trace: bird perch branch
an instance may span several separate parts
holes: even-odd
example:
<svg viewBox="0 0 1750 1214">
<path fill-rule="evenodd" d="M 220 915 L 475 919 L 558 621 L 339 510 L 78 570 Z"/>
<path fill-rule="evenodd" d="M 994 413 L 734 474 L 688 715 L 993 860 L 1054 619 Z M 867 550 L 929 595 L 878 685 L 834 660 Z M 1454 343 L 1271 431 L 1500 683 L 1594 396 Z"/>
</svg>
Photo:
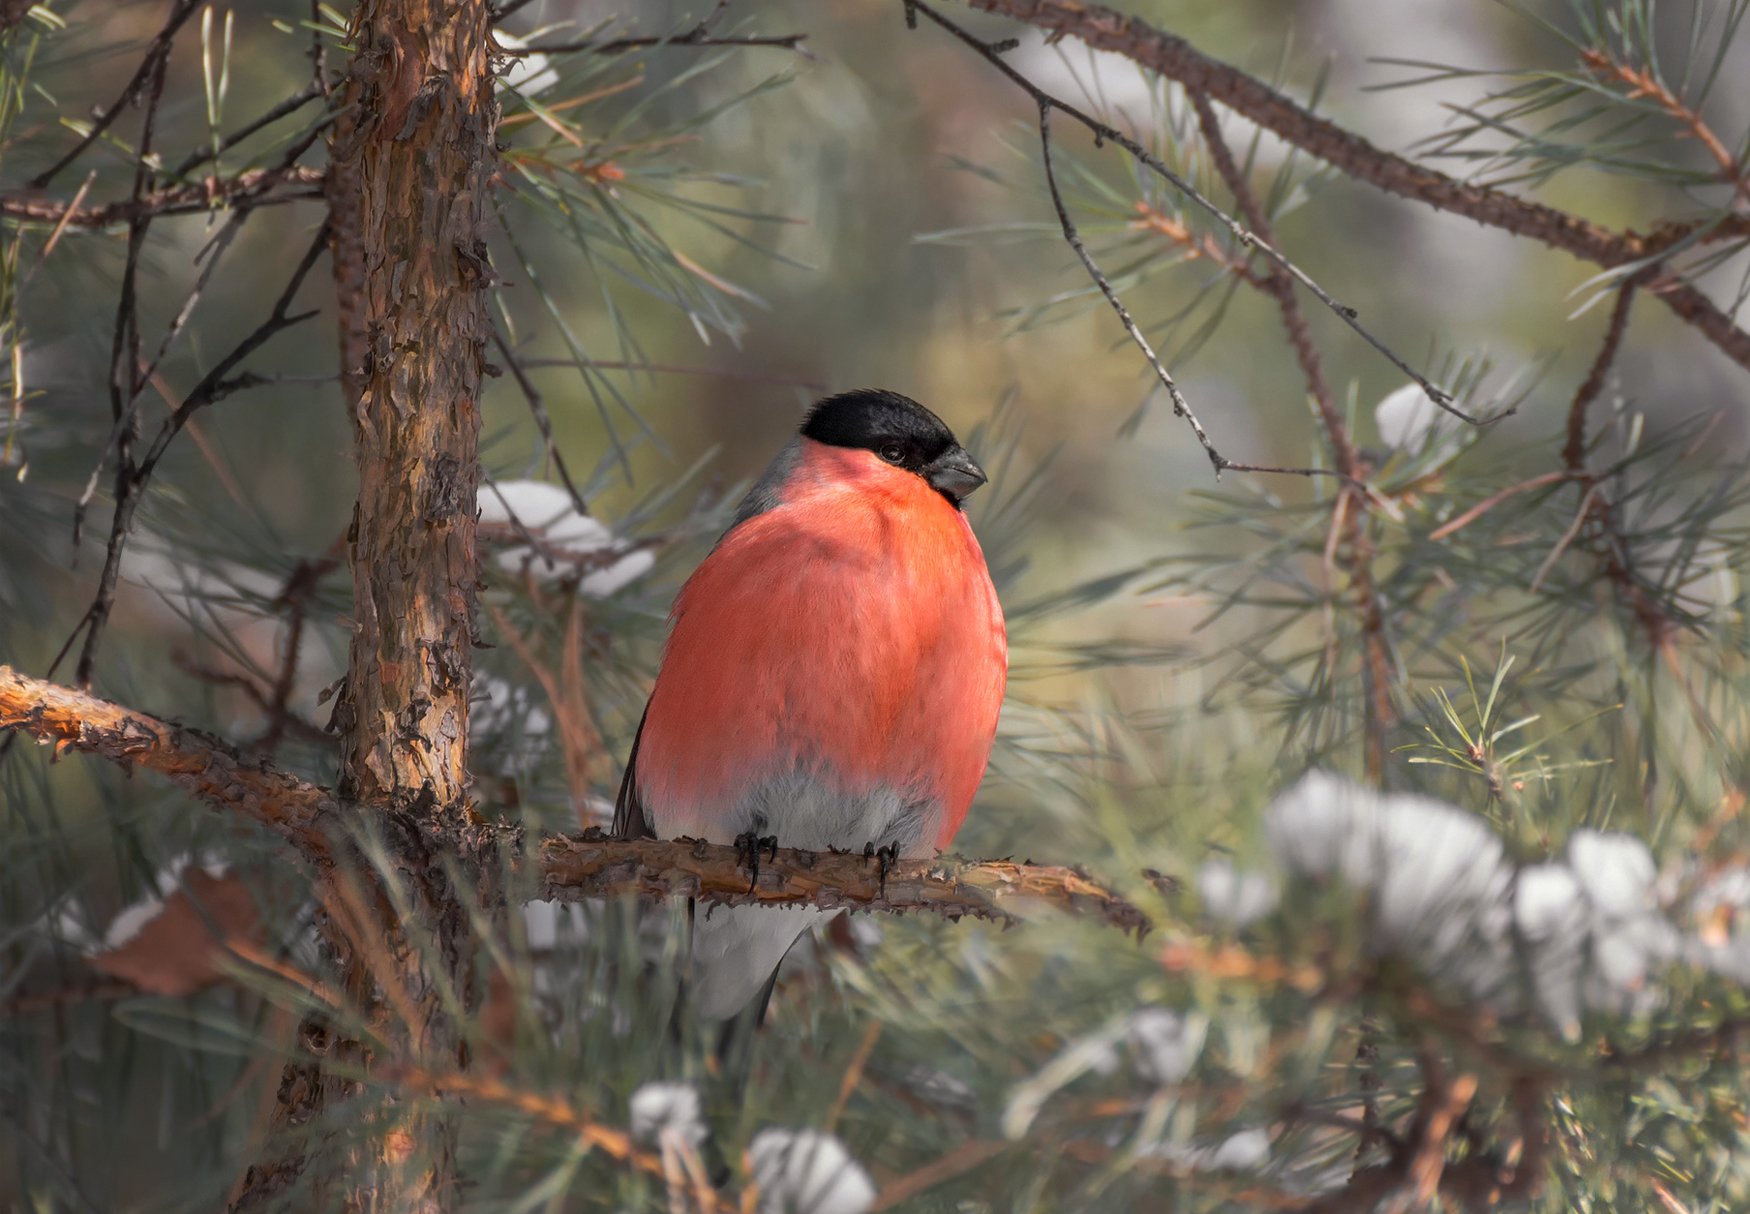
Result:
<svg viewBox="0 0 1750 1214">
<path fill-rule="evenodd" d="M 737 848 L 699 841 L 617 840 L 595 831 L 580 835 L 542 838 L 531 856 L 544 896 L 559 899 L 689 896 L 710 903 L 932 912 L 953 919 L 968 916 L 1012 923 L 1023 908 L 1042 906 L 1094 916 L 1125 931 L 1144 932 L 1151 924 L 1140 909 L 1075 868 L 996 861 L 972 862 L 950 858 L 898 861 L 883 874 L 877 861 L 857 853 L 833 854 L 781 849 L 751 872 Z M 335 851 L 327 829 L 347 821 L 332 791 L 306 782 L 266 761 L 245 759 L 223 739 L 0 666 L 0 730 L 16 730 L 46 745 L 92 753 L 128 768 L 156 772 L 212 807 L 239 814 L 276 832 L 314 864 L 326 864 Z"/>
</svg>

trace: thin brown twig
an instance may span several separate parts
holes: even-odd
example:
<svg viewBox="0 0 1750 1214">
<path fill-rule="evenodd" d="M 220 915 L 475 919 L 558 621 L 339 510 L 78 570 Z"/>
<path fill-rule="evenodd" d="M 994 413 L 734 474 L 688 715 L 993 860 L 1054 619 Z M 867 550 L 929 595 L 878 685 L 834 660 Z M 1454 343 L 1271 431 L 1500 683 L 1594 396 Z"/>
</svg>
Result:
<svg viewBox="0 0 1750 1214">
<path fill-rule="evenodd" d="M 834 1102 L 821 1127 L 825 1133 L 834 1133 L 839 1120 L 861 1080 L 865 1070 L 883 1029 L 883 1022 L 878 1019 L 871 1019 L 841 1078 Z"/>
<path fill-rule="evenodd" d="M 573 1133 L 581 1145 L 662 1181 L 666 1177 L 661 1156 L 638 1147 L 627 1130 L 603 1124 L 563 1097 L 543 1094 L 515 1086 L 497 1077 L 476 1073 L 434 1071 L 405 1060 L 389 1060 L 371 1069 L 371 1081 L 391 1085 L 410 1092 L 433 1097 L 462 1096 L 472 1101 L 512 1109 L 540 1123 Z M 702 1212 L 732 1214 L 742 1206 L 733 1195 L 711 1190 L 695 1195 L 705 1200 Z"/>
<path fill-rule="evenodd" d="M 822 381 L 739 368 L 703 367 L 666 363 L 596 359 L 591 358 L 587 365 L 592 370 L 621 370 L 730 379 L 795 387 L 823 394 L 829 386 Z M 577 360 L 569 358 L 538 357 L 521 359 L 522 366 L 529 369 L 577 368 Z"/>
<path fill-rule="evenodd" d="M 495 324 L 492 331 L 494 343 L 506 362 L 523 396 L 542 438 L 545 458 L 553 464 L 579 513 L 586 515 L 590 513 L 587 501 L 575 482 L 563 457 L 554 440 L 551 420 L 542 395 L 528 376 L 522 361 Z"/>
<path fill-rule="evenodd" d="M 198 167 L 212 160 L 260 131 L 297 111 L 310 102 L 322 98 L 325 94 L 319 82 L 312 80 L 304 89 L 287 97 L 251 121 L 221 137 L 216 144 L 196 149 L 167 173 L 173 179 L 181 179 Z"/>
<path fill-rule="evenodd" d="M 1430 533 L 1428 539 L 1437 541 L 1444 539 L 1466 527 L 1503 502 L 1520 494 L 1563 482 L 1571 478 L 1572 474 L 1564 470 L 1544 473 L 1507 487 L 1491 495 Z"/>
<path fill-rule="evenodd" d="M 1585 467 L 1587 414 L 1591 405 L 1601 393 L 1621 346 L 1627 327 L 1637 282 L 1631 279 L 1619 289 L 1607 323 L 1604 337 L 1597 355 L 1571 402 L 1567 417 L 1565 442 L 1562 457 L 1568 476 L 1585 479 L 1588 475 Z"/>
<path fill-rule="evenodd" d="M 127 472 L 125 484 L 119 481 L 113 520 L 98 589 L 79 626 L 85 636 L 79 664 L 79 682 L 88 687 L 99 644 L 113 603 L 123 550 L 147 482 L 175 438 L 197 412 L 261 381 L 247 372 L 236 373 L 239 366 L 278 334 L 318 314 L 314 311 L 292 314 L 290 307 L 319 256 L 327 248 L 328 234 L 326 224 L 316 235 L 267 318 L 220 360 L 186 396 L 179 409 L 163 422 L 153 442 L 136 468 L 128 458 L 118 459 L 118 477 Z"/>
<path fill-rule="evenodd" d="M 1719 179 L 1745 200 L 1750 202 L 1750 176 L 1699 112 L 1673 93 L 1648 69 L 1635 67 L 1615 60 L 1604 51 L 1594 48 L 1581 51 L 1581 62 L 1598 78 L 1627 85 L 1629 100 L 1649 99 L 1685 129 L 1685 133 L 1699 142 L 1717 166 Z"/>
<path fill-rule="evenodd" d="M 619 55 L 635 49 L 677 47 L 712 47 L 777 48 L 801 52 L 809 34 L 805 33 L 762 36 L 697 36 L 696 31 L 674 36 L 649 35 L 625 37 L 601 40 L 589 39 L 567 42 L 540 42 L 502 52 L 506 57 L 519 58 L 534 54 L 557 54 L 588 53 L 602 55 Z"/>
<path fill-rule="evenodd" d="M 1372 564 L 1373 545 L 1369 532 L 1368 494 L 1360 492 L 1367 470 L 1330 389 L 1319 354 L 1290 276 L 1280 265 L 1271 264 L 1265 289 L 1276 301 L 1283 323 L 1324 430 L 1335 465 L 1346 481 L 1339 492 L 1332 536 L 1340 525 L 1346 545 L 1341 554 L 1360 616 L 1367 771 L 1375 779 L 1383 778 L 1387 748 L 1385 736 L 1397 718 L 1392 688 L 1396 680 L 1390 643 Z M 1221 179 L 1226 184 L 1250 230 L 1266 241 L 1275 240 L 1269 218 L 1235 159 L 1207 95 L 1193 92 L 1190 96 L 1204 144 Z M 1342 511 L 1343 498 L 1353 498 L 1358 509 Z M 1337 552 L 1327 544 L 1326 560 L 1336 559 Z"/>
</svg>

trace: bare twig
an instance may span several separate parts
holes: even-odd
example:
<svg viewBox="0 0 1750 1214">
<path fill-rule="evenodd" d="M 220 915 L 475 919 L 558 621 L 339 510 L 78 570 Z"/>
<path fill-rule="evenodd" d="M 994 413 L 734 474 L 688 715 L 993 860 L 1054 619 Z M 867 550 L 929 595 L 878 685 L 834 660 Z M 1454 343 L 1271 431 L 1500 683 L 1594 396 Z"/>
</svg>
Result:
<svg viewBox="0 0 1750 1214">
<path fill-rule="evenodd" d="M 248 170 L 233 177 L 170 187 L 127 199 L 92 207 L 80 207 L 78 197 L 67 203 L 15 194 L 0 195 L 0 216 L 27 222 L 97 229 L 146 217 L 202 213 L 246 204 L 251 207 L 271 206 L 320 197 L 324 174 L 318 169 L 296 165 L 273 169 Z M 281 186 L 295 187 L 284 192 L 274 192 Z"/>
<path fill-rule="evenodd" d="M 315 80 L 302 90 L 284 99 L 253 120 L 221 137 L 216 144 L 195 150 L 167 173 L 170 178 L 180 180 L 199 166 L 213 160 L 224 152 L 309 103 L 324 96 L 323 89 Z"/>
<path fill-rule="evenodd" d="M 826 392 L 829 385 L 820 381 L 740 368 L 701 367 L 667 363 L 596 359 L 591 358 L 588 363 L 590 370 L 621 370 L 661 374 L 670 374 L 729 379 L 799 388 L 818 393 Z M 521 359 L 524 369 L 566 368 L 575 370 L 578 365 L 576 359 L 539 357 Z"/>
<path fill-rule="evenodd" d="M 1585 477 L 1586 431 L 1587 411 L 1602 391 L 1620 348 L 1626 329 L 1637 284 L 1632 280 L 1620 287 L 1606 326 L 1603 342 L 1587 376 L 1576 392 L 1568 411 L 1565 443 L 1561 454 L 1568 476 Z"/>
<path fill-rule="evenodd" d="M 686 34 L 671 36 L 654 35 L 564 42 L 533 43 L 521 48 L 503 50 L 505 56 L 515 58 L 535 54 L 554 54 L 587 53 L 602 55 L 615 55 L 642 48 L 675 47 L 764 47 L 801 51 L 803 42 L 810 36 L 806 33 L 766 36 L 701 36 L 693 31 Z"/>
</svg>

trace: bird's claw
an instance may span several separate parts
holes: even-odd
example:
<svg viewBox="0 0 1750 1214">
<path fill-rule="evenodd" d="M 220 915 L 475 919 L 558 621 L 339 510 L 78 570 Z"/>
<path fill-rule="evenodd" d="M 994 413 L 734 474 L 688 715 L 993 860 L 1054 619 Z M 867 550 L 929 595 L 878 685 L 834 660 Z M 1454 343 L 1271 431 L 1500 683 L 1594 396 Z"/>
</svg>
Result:
<svg viewBox="0 0 1750 1214">
<path fill-rule="evenodd" d="M 886 883 L 890 870 L 899 858 L 899 847 L 895 841 L 879 847 L 871 841 L 865 845 L 864 858 L 876 860 L 880 893 L 883 898 L 886 894 Z"/>
<path fill-rule="evenodd" d="M 771 860 L 777 859 L 778 841 L 775 835 L 761 836 L 751 829 L 734 838 L 733 844 L 736 849 L 738 864 L 747 868 L 750 873 L 749 894 L 756 890 L 760 869 L 760 858 L 763 850 Z"/>
</svg>

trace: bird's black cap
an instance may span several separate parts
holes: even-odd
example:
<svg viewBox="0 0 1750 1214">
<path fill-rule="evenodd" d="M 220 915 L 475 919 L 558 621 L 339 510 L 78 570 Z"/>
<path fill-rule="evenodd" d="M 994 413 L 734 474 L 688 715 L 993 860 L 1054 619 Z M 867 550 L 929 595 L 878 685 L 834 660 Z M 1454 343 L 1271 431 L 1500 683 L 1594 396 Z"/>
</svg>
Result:
<svg viewBox="0 0 1750 1214">
<path fill-rule="evenodd" d="M 831 446 L 870 450 L 888 462 L 922 476 L 955 505 L 985 481 L 985 474 L 958 443 L 952 431 L 933 412 L 906 396 L 886 390 L 862 389 L 827 397 L 816 404 L 801 427 L 803 437 Z"/>
</svg>

